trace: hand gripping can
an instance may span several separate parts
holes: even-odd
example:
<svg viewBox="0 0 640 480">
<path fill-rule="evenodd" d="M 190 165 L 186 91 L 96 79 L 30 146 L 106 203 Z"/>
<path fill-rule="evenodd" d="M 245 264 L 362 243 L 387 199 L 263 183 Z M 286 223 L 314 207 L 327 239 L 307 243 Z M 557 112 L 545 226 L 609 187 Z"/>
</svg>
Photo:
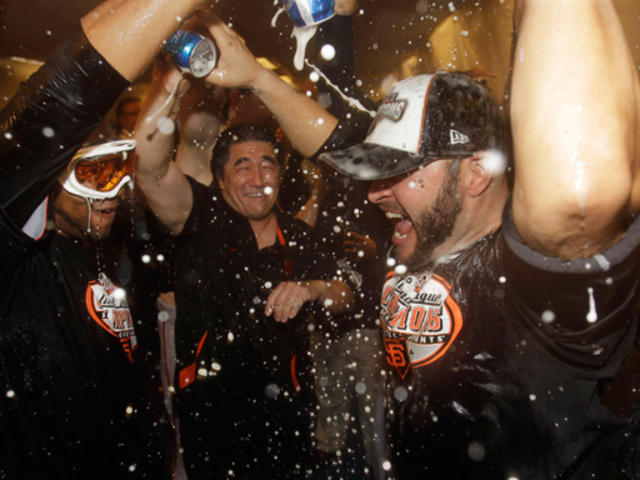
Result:
<svg viewBox="0 0 640 480">
<path fill-rule="evenodd" d="M 211 39 L 195 33 L 182 30 L 178 30 L 173 33 L 164 46 L 163 50 L 170 55 L 176 65 L 181 71 L 189 73 L 195 77 L 199 78 L 207 76 L 216 65 L 218 58 L 218 52 L 214 43 Z"/>
</svg>

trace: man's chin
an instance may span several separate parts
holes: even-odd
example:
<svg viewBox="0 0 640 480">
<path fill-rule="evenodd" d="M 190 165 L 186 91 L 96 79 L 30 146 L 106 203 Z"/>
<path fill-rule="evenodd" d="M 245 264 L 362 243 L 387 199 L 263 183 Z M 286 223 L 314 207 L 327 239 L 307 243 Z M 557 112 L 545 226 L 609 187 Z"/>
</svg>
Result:
<svg viewBox="0 0 640 480">
<path fill-rule="evenodd" d="M 393 251 L 393 256 L 396 261 L 396 265 L 403 265 L 411 269 L 415 261 L 414 257 L 415 255 L 415 247 L 403 246 L 402 247 L 395 245 Z"/>
<path fill-rule="evenodd" d="M 110 235 L 113 223 L 106 225 L 92 225 L 91 231 L 87 232 L 87 236 L 94 241 L 100 241 L 106 239 Z"/>
</svg>

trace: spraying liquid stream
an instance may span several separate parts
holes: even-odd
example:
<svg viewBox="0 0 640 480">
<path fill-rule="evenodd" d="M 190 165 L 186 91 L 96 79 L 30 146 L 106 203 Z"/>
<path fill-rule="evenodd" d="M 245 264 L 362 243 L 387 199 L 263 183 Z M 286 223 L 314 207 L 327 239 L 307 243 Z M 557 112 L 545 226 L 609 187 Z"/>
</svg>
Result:
<svg viewBox="0 0 640 480">
<path fill-rule="evenodd" d="M 312 64 L 307 60 L 304 62 L 311 68 L 333 89 L 341 96 L 341 98 L 351 106 L 370 115 L 372 118 L 376 116 L 376 112 L 368 109 L 362 105 L 360 101 L 344 94 L 339 87 L 332 83 L 326 76 L 319 68 Z"/>
<path fill-rule="evenodd" d="M 276 12 L 273 17 L 270 24 L 272 28 L 275 28 L 278 19 L 281 14 L 287 10 L 283 7 L 280 7 Z"/>
<path fill-rule="evenodd" d="M 174 87 L 165 101 L 152 115 L 149 116 L 144 120 L 148 123 L 152 121 L 160 112 L 166 108 L 176 95 L 179 87 L 182 82 L 182 80 L 178 81 Z"/>
<path fill-rule="evenodd" d="M 294 57 L 294 65 L 297 70 L 302 70 L 305 62 L 305 52 L 308 43 L 315 34 L 317 30 L 317 25 L 309 25 L 311 26 L 299 27 L 294 27 L 291 36 L 296 37 L 296 51 Z"/>
</svg>

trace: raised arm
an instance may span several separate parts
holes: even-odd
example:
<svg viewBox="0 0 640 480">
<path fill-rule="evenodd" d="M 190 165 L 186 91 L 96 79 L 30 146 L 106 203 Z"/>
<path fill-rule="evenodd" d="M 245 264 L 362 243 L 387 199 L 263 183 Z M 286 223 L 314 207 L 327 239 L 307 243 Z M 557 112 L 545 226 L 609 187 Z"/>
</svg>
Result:
<svg viewBox="0 0 640 480">
<path fill-rule="evenodd" d="M 525 242 L 538 251 L 566 258 L 584 257 L 601 251 L 623 235 L 632 213 L 637 212 L 640 201 L 640 187 L 638 183 L 639 94 L 637 74 L 612 0 L 525 0 L 518 3 L 518 37 L 514 57 L 511 113 L 516 169 L 513 203 L 514 222 Z"/>
<path fill-rule="evenodd" d="M 296 150 L 306 157 L 313 155 L 329 136 L 337 124 L 337 119 L 310 98 L 294 89 L 283 81 L 273 72 L 261 66 L 236 33 L 215 17 L 208 15 L 201 15 L 202 21 L 206 23 L 220 50 L 219 66 L 207 77 L 207 81 L 220 86 L 231 88 L 252 88 L 273 114 Z"/>
<path fill-rule="evenodd" d="M 45 64 L 25 82 L 0 114 L 0 205 L 17 225 L 23 225 L 34 210 L 44 199 L 72 156 L 88 135 L 102 120 L 106 113 L 131 80 L 144 71 L 166 37 L 179 26 L 179 17 L 190 15 L 204 0 L 111 0 L 101 4 L 82 19 L 82 30 L 67 40 Z"/>
<path fill-rule="evenodd" d="M 172 32 L 178 28 L 182 20 L 191 15 L 205 0 L 108 0 L 82 18 L 83 29 L 92 46 L 127 80 L 133 81 L 146 69 L 159 50 L 163 42 Z"/>
<path fill-rule="evenodd" d="M 154 67 L 151 84 L 142 107 L 135 129 L 138 159 L 136 169 L 136 184 L 142 191 L 150 208 L 157 218 L 174 234 L 180 233 L 190 213 L 193 203 L 192 190 L 184 174 L 173 160 L 175 143 L 174 133 L 176 124 L 177 109 L 180 98 L 189 87 L 189 83 L 175 67 L 160 57 Z"/>
</svg>

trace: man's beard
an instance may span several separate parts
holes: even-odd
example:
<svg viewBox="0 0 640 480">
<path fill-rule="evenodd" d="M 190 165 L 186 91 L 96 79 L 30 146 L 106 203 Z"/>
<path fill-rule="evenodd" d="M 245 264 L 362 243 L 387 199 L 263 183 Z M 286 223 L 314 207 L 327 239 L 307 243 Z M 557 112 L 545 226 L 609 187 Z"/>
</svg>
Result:
<svg viewBox="0 0 640 480">
<path fill-rule="evenodd" d="M 432 259 L 433 250 L 440 245 L 451 235 L 456 219 L 462 208 L 460 194 L 457 184 L 457 175 L 450 171 L 447 175 L 445 182 L 441 187 L 434 201 L 432 208 L 424 210 L 414 225 L 416 231 L 417 241 L 416 247 L 405 263 L 410 270 L 419 270 L 421 266 L 430 263 Z"/>
</svg>

